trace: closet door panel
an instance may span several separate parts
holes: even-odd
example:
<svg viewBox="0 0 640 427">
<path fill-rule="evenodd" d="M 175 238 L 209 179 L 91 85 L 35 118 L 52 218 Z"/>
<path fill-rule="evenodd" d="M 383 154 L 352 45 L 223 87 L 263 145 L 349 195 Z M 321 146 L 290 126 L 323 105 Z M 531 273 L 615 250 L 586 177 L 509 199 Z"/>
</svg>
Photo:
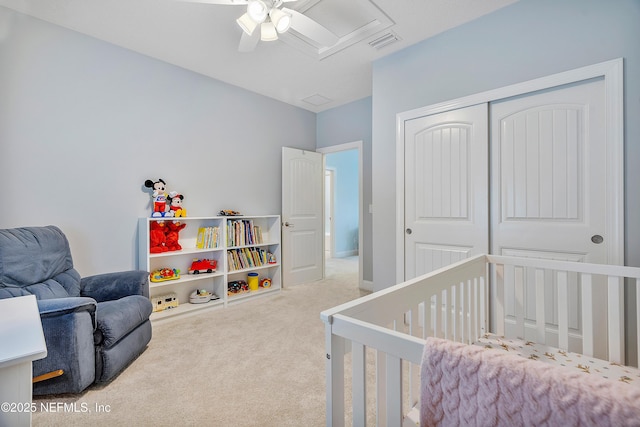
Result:
<svg viewBox="0 0 640 427">
<path fill-rule="evenodd" d="M 488 126 L 487 103 L 449 112 L 422 117 L 405 122 L 404 162 L 405 172 L 405 280 L 442 267 L 470 256 L 488 252 Z"/>
</svg>

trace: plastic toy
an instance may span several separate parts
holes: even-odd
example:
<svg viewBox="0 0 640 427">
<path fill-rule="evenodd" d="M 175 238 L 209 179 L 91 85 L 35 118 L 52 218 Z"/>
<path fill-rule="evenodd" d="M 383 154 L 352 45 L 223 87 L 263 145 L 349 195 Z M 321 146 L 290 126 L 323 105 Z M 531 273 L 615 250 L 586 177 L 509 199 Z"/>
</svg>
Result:
<svg viewBox="0 0 640 427">
<path fill-rule="evenodd" d="M 173 191 L 169 193 L 168 198 L 170 211 L 173 217 L 187 217 L 186 209 L 182 208 L 182 202 L 185 197 L 177 192 Z"/>
<path fill-rule="evenodd" d="M 219 213 L 219 215 L 224 216 L 240 216 L 241 214 L 240 212 L 231 210 L 221 210 Z"/>
<path fill-rule="evenodd" d="M 166 239 L 165 244 L 168 251 L 175 251 L 182 250 L 182 247 L 179 242 L 179 232 L 186 227 L 186 223 L 181 223 L 177 221 L 168 221 L 167 224 Z"/>
<path fill-rule="evenodd" d="M 169 309 L 178 307 L 179 303 L 176 293 L 169 293 L 169 294 L 152 297 L 153 312 L 157 312 Z"/>
<path fill-rule="evenodd" d="M 190 295 L 190 303 L 195 304 L 206 303 L 212 300 L 220 299 L 216 295 L 211 293 L 204 289 L 200 289 L 193 291 Z"/>
<path fill-rule="evenodd" d="M 195 259 L 192 263 L 190 268 L 188 269 L 189 274 L 210 273 L 215 272 L 217 267 L 217 261 L 214 259 Z"/>
<path fill-rule="evenodd" d="M 271 286 L 271 279 L 269 278 L 264 278 L 260 280 L 260 287 L 265 288 L 270 288 Z"/>
<path fill-rule="evenodd" d="M 165 268 L 161 268 L 150 273 L 150 280 L 153 282 L 160 282 L 179 279 L 180 277 L 180 270 L 176 269 Z"/>
<path fill-rule="evenodd" d="M 227 292 L 229 296 L 232 296 L 238 294 L 245 293 L 249 292 L 249 287 L 246 281 L 242 280 L 236 280 L 238 281 L 233 281 L 228 283 L 228 290 Z"/>
<path fill-rule="evenodd" d="M 162 217 L 166 216 L 167 210 L 167 195 L 165 191 L 166 187 L 166 183 L 161 179 L 156 180 L 158 181 L 149 180 L 149 179 L 145 181 L 144 186 L 152 190 L 153 208 L 151 217 Z"/>
</svg>

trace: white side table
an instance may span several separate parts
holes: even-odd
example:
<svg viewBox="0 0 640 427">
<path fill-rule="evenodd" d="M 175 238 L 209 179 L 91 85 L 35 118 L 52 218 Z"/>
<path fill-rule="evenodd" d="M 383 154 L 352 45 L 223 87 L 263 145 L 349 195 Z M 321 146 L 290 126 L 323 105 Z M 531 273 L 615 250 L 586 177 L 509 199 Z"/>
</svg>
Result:
<svg viewBox="0 0 640 427">
<path fill-rule="evenodd" d="M 32 380 L 32 361 L 47 357 L 47 351 L 40 317 L 35 296 L 28 296 L 0 299 L 0 406 L 0 426 L 19 427 L 31 425 Z"/>
</svg>

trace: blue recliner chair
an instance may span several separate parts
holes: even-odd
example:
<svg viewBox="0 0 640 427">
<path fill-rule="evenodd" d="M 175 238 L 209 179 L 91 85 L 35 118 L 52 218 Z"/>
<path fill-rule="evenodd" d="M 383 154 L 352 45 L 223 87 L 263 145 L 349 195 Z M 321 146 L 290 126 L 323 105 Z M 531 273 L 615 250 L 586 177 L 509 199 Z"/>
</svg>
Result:
<svg viewBox="0 0 640 427">
<path fill-rule="evenodd" d="M 47 357 L 33 363 L 34 377 L 61 370 L 61 375 L 34 384 L 33 395 L 72 393 L 82 392 L 88 385 L 109 381 L 142 353 L 151 339 L 152 330 L 149 318 L 152 311 L 152 305 L 148 297 L 148 273 L 144 271 L 132 271 L 103 274 L 82 278 L 74 268 L 67 238 L 60 229 L 54 226 L 30 227 L 0 230 L 0 298 L 8 298 L 32 294 L 37 297 L 48 353 Z"/>
</svg>

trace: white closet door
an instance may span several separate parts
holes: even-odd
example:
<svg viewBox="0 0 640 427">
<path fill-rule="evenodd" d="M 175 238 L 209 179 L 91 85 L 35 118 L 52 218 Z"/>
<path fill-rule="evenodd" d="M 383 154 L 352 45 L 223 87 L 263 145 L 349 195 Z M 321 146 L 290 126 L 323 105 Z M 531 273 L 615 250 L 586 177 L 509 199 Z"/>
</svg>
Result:
<svg viewBox="0 0 640 427">
<path fill-rule="evenodd" d="M 476 254 L 487 253 L 489 248 L 488 239 L 488 128 L 487 103 L 405 121 L 405 280 L 415 277 Z"/>
<path fill-rule="evenodd" d="M 601 78 L 585 82 L 492 103 L 490 107 L 492 160 L 491 166 L 492 186 L 491 219 L 492 253 L 499 254 L 607 264 L 606 205 L 607 159 L 604 82 Z M 514 316 L 516 304 L 525 307 L 525 320 L 534 320 L 536 315 L 531 301 L 535 301 L 534 271 L 524 272 L 523 292 L 520 296 L 507 292 L 505 307 L 507 315 Z M 569 311 L 569 324 L 575 337 L 580 337 L 581 331 L 578 303 L 580 296 L 577 276 L 569 278 L 569 300 L 577 302 Z M 557 322 L 556 299 L 550 284 L 546 290 L 545 319 L 551 331 Z M 606 334 L 604 319 L 596 319 L 596 325 L 602 325 L 601 334 Z M 533 330 L 526 330 L 527 339 L 534 339 Z M 606 298 L 605 288 L 602 288 L 601 298 Z"/>
<path fill-rule="evenodd" d="M 604 80 L 597 80 L 492 103 L 490 107 L 492 142 L 492 254 L 531 256 L 598 263 L 607 263 L 606 211 L 605 207 L 607 174 L 604 93 Z"/>
</svg>

